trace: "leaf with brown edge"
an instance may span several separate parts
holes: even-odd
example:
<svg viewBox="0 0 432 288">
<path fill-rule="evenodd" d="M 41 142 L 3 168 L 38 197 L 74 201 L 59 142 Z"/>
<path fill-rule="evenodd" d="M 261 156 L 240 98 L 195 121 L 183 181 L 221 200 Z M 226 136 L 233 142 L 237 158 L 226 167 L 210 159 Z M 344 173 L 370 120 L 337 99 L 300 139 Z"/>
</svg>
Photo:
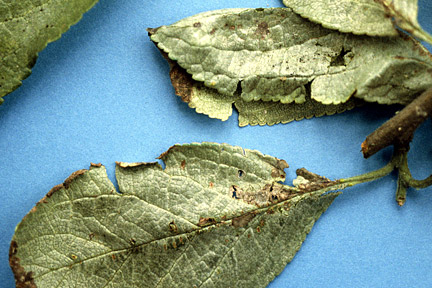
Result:
<svg viewBox="0 0 432 288">
<path fill-rule="evenodd" d="M 120 194 L 108 178 L 104 166 L 92 165 L 89 170 L 81 170 L 56 187 L 32 209 L 17 227 L 11 243 L 10 262 L 16 278 L 17 287 L 245 287 L 265 287 L 291 261 L 315 222 L 339 194 L 326 192 L 344 187 L 331 180 L 332 185 L 316 190 L 284 185 L 286 162 L 259 152 L 225 144 L 207 143 L 194 143 L 174 146 L 160 156 L 166 165 L 164 169 L 157 163 L 117 163 L 116 174 Z M 235 186 L 239 195 L 232 193 Z M 280 253 L 268 253 L 276 250 Z"/>
<path fill-rule="evenodd" d="M 232 114 L 233 103 L 239 114 L 238 118 L 239 126 L 256 125 L 272 125 L 280 123 L 285 124 L 297 120 L 307 119 L 340 113 L 354 108 L 364 103 L 359 99 L 353 98 L 345 103 L 334 105 L 326 105 L 316 101 L 307 96 L 304 103 L 300 104 L 295 103 L 285 104 L 278 102 L 253 101 L 247 102 L 238 97 L 230 97 L 219 93 L 215 90 L 207 87 L 201 83 L 193 80 L 191 76 L 174 61 L 168 58 L 166 54 L 160 50 L 161 53 L 168 62 L 170 66 L 170 78 L 175 91 L 176 95 L 180 96 L 183 102 L 187 103 L 190 108 L 194 108 L 198 112 L 223 121 L 227 120 Z M 306 90 L 309 91 L 310 87 Z"/>
</svg>

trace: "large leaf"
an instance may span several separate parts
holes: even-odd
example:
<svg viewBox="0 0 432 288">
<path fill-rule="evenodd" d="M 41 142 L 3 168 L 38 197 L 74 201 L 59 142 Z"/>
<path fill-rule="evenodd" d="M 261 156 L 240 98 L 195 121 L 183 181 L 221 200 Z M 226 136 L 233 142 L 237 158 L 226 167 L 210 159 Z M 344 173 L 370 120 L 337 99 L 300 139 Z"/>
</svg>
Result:
<svg viewBox="0 0 432 288">
<path fill-rule="evenodd" d="M 415 36 L 432 44 L 432 36 L 423 30 L 419 24 L 417 19 L 418 9 L 418 0 L 340 0 L 336 1 L 332 0 L 283 0 L 283 3 L 294 10 L 298 14 L 314 22 L 321 24 L 325 27 L 347 33 L 362 34 L 377 36 L 398 36 L 397 27 L 394 26 L 393 21 L 401 28 L 411 33 Z"/>
<path fill-rule="evenodd" d="M 407 104 L 427 88 L 431 80 L 432 63 L 430 55 L 420 44 L 408 37 L 379 38 L 346 34 L 326 29 L 299 16 L 290 9 L 284 8 L 270 9 L 227 9 L 202 13 L 182 20 L 174 24 L 150 30 L 151 38 L 168 57 L 189 73 L 195 81 L 202 82 L 205 86 L 231 98 L 225 98 L 225 101 L 233 101 L 239 94 L 241 99 L 247 102 L 254 101 L 279 101 L 284 104 L 294 102 L 298 104 L 304 103 L 308 96 L 324 104 L 337 104 L 346 102 L 353 96 L 369 101 L 390 104 L 396 103 Z"/>
<path fill-rule="evenodd" d="M 164 170 L 158 163 L 118 163 L 116 172 L 120 193 L 116 192 L 103 166 L 93 164 L 90 170 L 81 170 L 72 174 L 64 183 L 53 188 L 27 215 L 17 227 L 10 248 L 10 263 L 15 275 L 18 287 L 92 287 L 265 287 L 284 267 L 292 259 L 316 221 L 336 197 L 337 193 L 324 194 L 330 185 L 337 183 L 322 177 L 316 177 L 316 184 L 300 177 L 298 186 L 293 187 L 280 184 L 285 178 L 284 168 L 288 166 L 285 161 L 253 151 L 222 144 L 205 143 L 201 144 L 176 145 L 160 156 L 166 166 Z"/>
<path fill-rule="evenodd" d="M 12 0 L 6 0 L 0 2 L 0 105 L 3 101 L 2 97 L 11 92 L 21 85 L 21 81 L 30 75 L 31 69 L 36 61 L 38 53 L 45 48 L 48 43 L 58 39 L 58 38 L 82 17 L 82 14 L 92 7 L 98 0 L 70 0 L 66 1 L 56 0 L 22 0 L 18 1 Z"/>
</svg>

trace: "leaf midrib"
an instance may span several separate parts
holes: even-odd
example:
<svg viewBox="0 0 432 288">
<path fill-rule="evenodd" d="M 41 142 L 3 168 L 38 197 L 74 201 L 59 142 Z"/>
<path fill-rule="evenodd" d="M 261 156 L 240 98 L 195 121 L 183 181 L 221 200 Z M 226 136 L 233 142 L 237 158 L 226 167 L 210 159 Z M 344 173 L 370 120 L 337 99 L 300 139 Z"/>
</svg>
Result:
<svg viewBox="0 0 432 288">
<path fill-rule="evenodd" d="M 237 218 L 244 215 L 248 213 L 256 213 L 257 215 L 261 215 L 266 212 L 271 208 L 282 206 L 286 203 L 290 201 L 294 201 L 307 195 L 325 193 L 325 191 L 329 191 L 334 190 L 339 188 L 332 186 L 321 190 L 310 192 L 304 194 L 298 195 L 292 198 L 279 202 L 270 204 L 264 207 L 260 207 L 246 212 L 241 215 L 231 217 L 223 221 L 216 222 L 207 226 L 199 227 L 199 225 L 197 229 L 169 236 L 159 238 L 155 239 L 139 244 L 130 247 L 114 250 L 83 259 L 80 260 L 69 265 L 59 267 L 38 275 L 34 275 L 34 279 L 42 277 L 47 274 L 56 271 L 66 268 L 70 268 L 74 266 L 100 257 L 104 257 L 108 255 L 117 254 L 130 251 L 134 249 L 142 247 L 160 241 L 174 238 L 178 238 L 182 236 L 188 236 L 191 234 L 195 234 L 198 232 L 202 233 L 212 229 L 221 225 L 231 225 L 233 219 Z M 333 186 L 339 186 L 341 184 L 337 184 Z M 301 191 L 295 188 L 294 189 Z"/>
</svg>

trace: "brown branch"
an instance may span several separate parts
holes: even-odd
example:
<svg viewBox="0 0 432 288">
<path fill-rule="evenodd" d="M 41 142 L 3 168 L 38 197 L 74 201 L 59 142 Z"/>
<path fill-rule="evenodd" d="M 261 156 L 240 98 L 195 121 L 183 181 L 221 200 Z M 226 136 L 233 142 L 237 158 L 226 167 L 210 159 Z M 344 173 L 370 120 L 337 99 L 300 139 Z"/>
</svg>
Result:
<svg viewBox="0 0 432 288">
<path fill-rule="evenodd" d="M 415 131 L 421 123 L 425 121 L 427 117 L 432 115 L 432 88 L 429 89 L 423 93 L 403 109 L 396 115 L 382 125 L 367 137 L 361 146 L 364 157 L 367 158 L 373 155 L 382 149 L 390 145 L 394 145 L 400 147 L 406 147 L 412 139 Z"/>
</svg>

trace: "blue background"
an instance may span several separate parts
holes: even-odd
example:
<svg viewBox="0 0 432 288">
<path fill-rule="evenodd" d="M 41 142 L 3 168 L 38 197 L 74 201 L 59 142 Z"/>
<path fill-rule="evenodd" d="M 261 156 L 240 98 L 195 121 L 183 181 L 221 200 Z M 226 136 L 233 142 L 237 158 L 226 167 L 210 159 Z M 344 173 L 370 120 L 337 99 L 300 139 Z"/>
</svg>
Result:
<svg viewBox="0 0 432 288">
<path fill-rule="evenodd" d="M 152 161 L 173 144 L 205 141 L 224 142 L 263 152 L 286 160 L 290 165 L 287 178 L 293 180 L 295 168 L 303 167 L 331 178 L 348 177 L 378 168 L 386 164 L 391 154 L 391 147 L 364 161 L 360 152 L 360 144 L 368 134 L 393 115 L 396 109 L 385 107 L 365 107 L 339 115 L 267 127 L 238 127 L 236 112 L 228 121 L 222 122 L 194 112 L 175 95 L 168 76 L 168 65 L 148 38 L 145 29 L 171 23 L 199 12 L 224 8 L 247 7 L 278 7 L 283 5 L 280 0 L 227 0 L 197 1 L 139 0 L 101 1 L 57 41 L 51 44 L 41 53 L 33 72 L 20 88 L 6 97 L 4 105 L 0 106 L 0 220 L 0 287 L 14 287 L 13 275 L 8 265 L 8 248 L 15 227 L 26 213 L 55 185 L 63 182 L 72 172 L 89 166 L 90 162 L 101 162 L 107 167 L 110 178 L 114 181 L 114 161 Z M 397 178 L 393 175 L 375 182 L 361 185 L 346 190 L 320 219 L 293 260 L 268 287 L 430 287 L 432 280 L 432 188 L 419 191 L 410 190 L 406 205 L 400 209 L 394 199 Z M 415 177 L 424 178 L 432 171 L 431 124 L 428 120 L 417 132 L 409 156 L 409 163 Z M 427 0 L 420 0 L 419 19 L 425 29 L 432 33 L 432 3 Z"/>
</svg>

